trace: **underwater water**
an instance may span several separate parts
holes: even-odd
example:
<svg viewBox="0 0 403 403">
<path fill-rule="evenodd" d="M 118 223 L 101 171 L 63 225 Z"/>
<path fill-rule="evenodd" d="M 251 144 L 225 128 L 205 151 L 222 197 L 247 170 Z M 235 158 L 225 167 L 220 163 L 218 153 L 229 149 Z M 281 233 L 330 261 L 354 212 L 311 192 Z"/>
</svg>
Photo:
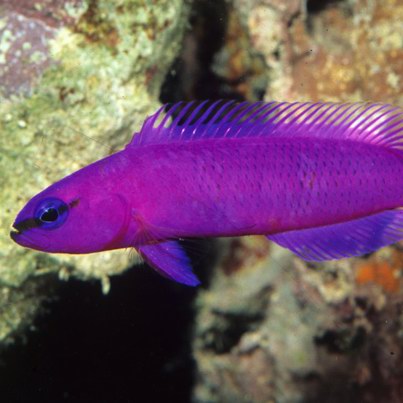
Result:
<svg viewBox="0 0 403 403">
<path fill-rule="evenodd" d="M 70 281 L 59 288 L 57 301 L 46 304 L 47 313 L 35 322 L 36 330 L 29 332 L 25 343 L 20 340 L 3 352 L 0 366 L 2 398 L 3 402 L 60 402 L 64 401 L 79 402 L 149 402 L 165 400 L 181 402 L 190 401 L 193 378 L 194 363 L 191 357 L 189 340 L 190 326 L 192 318 L 192 302 L 196 291 L 186 288 L 170 287 L 154 273 L 140 267 L 140 275 L 135 275 L 133 270 L 113 279 L 111 291 L 106 297 L 102 294 L 98 283 L 86 283 L 75 280 Z"/>
<path fill-rule="evenodd" d="M 141 124 L 161 103 L 206 99 L 356 102 L 375 101 L 402 106 L 401 51 L 403 7 L 397 2 L 289 0 L 173 1 L 106 0 L 0 1 L 0 91 L 3 99 L 0 116 L 1 249 L 0 263 L 0 402 L 266 402 L 293 403 L 374 402 L 397 403 L 403 401 L 403 256 L 400 243 L 364 257 L 321 263 L 306 263 L 260 236 L 211 241 L 211 245 L 193 245 L 195 269 L 203 284 L 198 288 L 188 288 L 167 280 L 144 265 L 134 265 L 133 252 L 127 250 L 82 256 L 51 255 L 29 251 L 13 244 L 8 235 L 17 211 L 39 190 L 78 169 L 124 147 Z"/>
</svg>

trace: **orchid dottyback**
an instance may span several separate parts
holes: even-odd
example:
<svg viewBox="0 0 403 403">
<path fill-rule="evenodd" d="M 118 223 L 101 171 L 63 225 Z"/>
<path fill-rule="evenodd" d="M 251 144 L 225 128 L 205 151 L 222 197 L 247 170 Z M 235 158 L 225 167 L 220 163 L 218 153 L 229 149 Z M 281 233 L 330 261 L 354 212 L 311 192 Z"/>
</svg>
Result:
<svg viewBox="0 0 403 403">
<path fill-rule="evenodd" d="M 205 101 L 165 105 L 145 121 L 141 130 L 123 150 L 85 167 L 53 184 L 32 198 L 17 216 L 11 236 L 20 245 L 45 252 L 82 254 L 129 247 L 134 247 L 154 269 L 173 280 L 192 286 L 199 284 L 186 253 L 178 240 L 187 238 L 262 235 L 288 249 L 304 259 L 317 261 L 362 255 L 403 239 L 403 110 L 389 105 L 370 103 L 313 103 Z"/>
</svg>

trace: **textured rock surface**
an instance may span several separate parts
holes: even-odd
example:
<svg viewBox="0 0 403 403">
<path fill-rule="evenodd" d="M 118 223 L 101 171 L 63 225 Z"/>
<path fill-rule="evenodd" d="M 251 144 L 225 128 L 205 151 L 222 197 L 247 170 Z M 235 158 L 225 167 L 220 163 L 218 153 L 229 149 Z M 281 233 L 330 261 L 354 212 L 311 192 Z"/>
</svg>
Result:
<svg viewBox="0 0 403 403">
<path fill-rule="evenodd" d="M 347 0 L 335 2 L 329 2 L 290 0 L 285 1 L 271 0 L 234 0 L 235 9 L 239 11 L 244 28 L 248 30 L 252 47 L 264 56 L 270 78 L 265 99 L 298 99 L 344 101 L 350 100 L 376 100 L 387 102 L 401 103 L 401 79 L 403 72 L 403 41 L 401 24 L 403 11 L 402 3 L 398 0 L 375 2 L 367 0 Z"/>
<path fill-rule="evenodd" d="M 30 197 L 54 181 L 123 146 L 128 140 L 135 129 L 139 129 L 145 116 L 157 106 L 160 85 L 168 68 L 179 48 L 188 9 L 182 0 L 163 0 L 153 1 L 131 0 L 112 1 L 102 0 L 77 0 L 37 1 L 19 0 L 14 2 L 0 1 L 0 93 L 2 97 L 0 108 L 0 188 L 0 285 L 3 293 L 24 293 L 23 282 L 35 273 L 57 270 L 64 276 L 71 273 L 81 278 L 102 278 L 106 290 L 108 285 L 107 276 L 119 273 L 127 267 L 131 260 L 129 253 L 121 252 L 97 254 L 80 257 L 50 256 L 26 250 L 12 243 L 9 237 L 9 229 L 17 212 Z M 26 305 L 20 304 L 21 310 L 10 302 L 0 307 L 2 320 L 11 312 L 14 319 L 13 325 L 0 333 L 2 339 L 25 318 Z"/>
<path fill-rule="evenodd" d="M 265 239 L 251 237 L 229 241 L 230 246 L 208 288 L 200 293 L 197 304 L 199 312 L 195 329 L 194 350 L 198 368 L 195 401 L 202 402 L 380 402 L 401 403 L 403 371 L 403 270 L 402 252 L 396 247 L 385 248 L 370 257 L 309 265 L 273 245 L 269 246 Z M 233 0 L 233 9 L 242 25 L 230 30 L 247 30 L 250 46 L 243 49 L 251 55 L 259 51 L 265 61 L 268 83 L 264 97 L 268 100 L 319 100 L 342 101 L 372 100 L 402 104 L 403 48 L 402 3 L 397 1 L 375 2 L 362 0 L 331 2 L 288 0 Z M 228 77 L 238 66 L 236 57 L 227 57 L 232 66 L 221 65 L 223 58 L 217 57 L 215 70 Z M 251 94 L 256 85 L 250 80 L 246 80 L 242 89 L 243 94 Z M 220 54 L 230 54 L 234 44 L 229 43 Z"/>
<path fill-rule="evenodd" d="M 199 312 L 195 331 L 194 352 L 198 367 L 198 382 L 195 393 L 197 402 L 261 402 L 265 401 L 288 402 L 330 402 L 343 401 L 378 402 L 398 402 L 402 392 L 401 380 L 403 375 L 402 360 L 403 325 L 402 308 L 402 254 L 386 248 L 368 260 L 344 260 L 323 265 L 308 265 L 276 246 L 269 246 L 264 238 L 251 237 L 246 239 L 230 241 L 230 248 L 214 278 L 209 289 L 202 292 L 198 300 Z M 378 268 L 383 266 L 389 277 Z M 374 275 L 380 278 L 378 282 L 373 280 Z"/>
</svg>

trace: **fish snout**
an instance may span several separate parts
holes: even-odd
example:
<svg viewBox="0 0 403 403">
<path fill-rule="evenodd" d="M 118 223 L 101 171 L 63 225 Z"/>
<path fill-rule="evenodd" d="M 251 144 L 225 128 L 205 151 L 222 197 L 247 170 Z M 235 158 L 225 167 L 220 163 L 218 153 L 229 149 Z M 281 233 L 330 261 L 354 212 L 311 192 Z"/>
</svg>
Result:
<svg viewBox="0 0 403 403">
<path fill-rule="evenodd" d="M 17 238 L 18 240 L 18 237 L 21 233 L 18 229 L 13 226 L 12 227 L 12 228 L 10 232 L 10 236 L 12 240 L 18 243 Z"/>
</svg>

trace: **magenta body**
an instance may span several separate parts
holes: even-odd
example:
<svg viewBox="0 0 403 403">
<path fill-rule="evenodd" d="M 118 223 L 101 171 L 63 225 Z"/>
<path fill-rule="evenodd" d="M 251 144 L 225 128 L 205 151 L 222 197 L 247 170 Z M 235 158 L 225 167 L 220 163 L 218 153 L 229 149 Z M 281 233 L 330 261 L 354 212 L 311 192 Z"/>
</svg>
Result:
<svg viewBox="0 0 403 403">
<path fill-rule="evenodd" d="M 161 237 L 165 237 L 164 228 L 180 237 L 233 236 L 252 234 L 266 234 L 341 222 L 398 207 L 403 205 L 403 175 L 403 159 L 392 150 L 380 150 L 372 145 L 325 139 L 299 140 L 294 139 L 264 138 L 254 140 L 242 138 L 238 139 L 204 140 L 180 144 L 175 143 L 129 148 L 85 168 L 80 174 L 85 178 L 92 177 L 94 183 L 102 183 L 104 192 L 121 195 L 123 203 L 117 199 L 115 211 L 126 210 L 120 216 L 141 215 L 145 222 L 156 228 L 162 228 Z M 110 244 L 114 248 L 128 247 L 139 243 L 135 238 L 137 228 L 135 220 L 131 220 L 133 225 L 125 227 L 127 231 L 120 244 Z M 78 180 L 74 175 L 64 180 Z"/>
</svg>

